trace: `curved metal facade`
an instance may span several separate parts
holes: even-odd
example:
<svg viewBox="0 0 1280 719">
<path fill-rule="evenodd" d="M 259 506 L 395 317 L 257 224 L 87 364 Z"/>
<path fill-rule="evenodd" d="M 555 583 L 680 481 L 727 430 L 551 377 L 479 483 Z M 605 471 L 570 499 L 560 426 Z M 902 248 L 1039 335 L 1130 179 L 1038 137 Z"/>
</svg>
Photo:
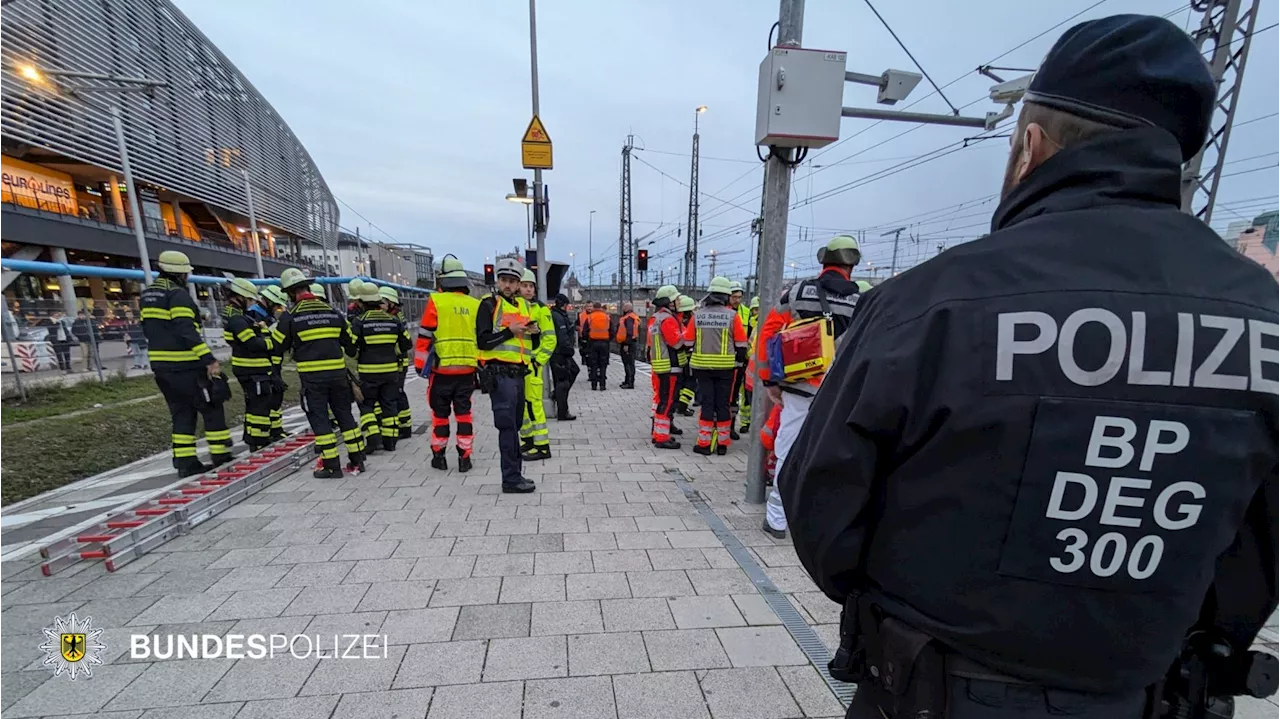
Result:
<svg viewBox="0 0 1280 719">
<path fill-rule="evenodd" d="M 82 162 L 120 173 L 119 152 L 108 103 L 120 104 L 135 178 L 247 216 L 243 170 L 250 172 L 255 213 L 261 221 L 314 241 L 335 254 L 339 213 L 336 202 L 307 151 L 269 104 L 211 42 L 168 0 L 18 0 L 6 3 L 0 30 L 0 53 L 3 57 L 0 130 L 6 137 L 59 153 Z M 52 83 L 31 83 L 16 73 L 24 63 L 43 69 L 139 77 L 167 83 L 150 93 L 78 93 L 74 96 Z M 91 80 L 75 79 L 75 86 L 120 87 Z"/>
</svg>

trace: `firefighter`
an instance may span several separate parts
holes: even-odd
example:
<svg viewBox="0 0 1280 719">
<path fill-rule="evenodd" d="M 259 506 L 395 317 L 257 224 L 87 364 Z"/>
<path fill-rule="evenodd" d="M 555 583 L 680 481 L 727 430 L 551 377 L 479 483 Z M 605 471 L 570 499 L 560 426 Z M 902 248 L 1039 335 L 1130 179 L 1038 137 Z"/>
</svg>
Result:
<svg viewBox="0 0 1280 719">
<path fill-rule="evenodd" d="M 143 292 L 140 299 L 140 315 L 143 331 L 148 342 L 148 357 L 157 384 L 164 397 L 172 418 L 171 439 L 173 462 L 180 478 L 202 473 L 212 468 L 198 460 L 196 445 L 197 414 L 203 417 L 212 466 L 216 467 L 232 460 L 231 439 L 222 405 L 210 401 L 208 391 L 213 379 L 221 374 L 220 365 L 205 343 L 196 305 L 187 288 L 188 278 L 193 269 L 186 255 L 176 251 L 164 251 L 158 258 L 159 275 Z"/>
<path fill-rule="evenodd" d="M 634 313 L 632 303 L 626 301 L 622 306 L 622 313 L 618 320 L 615 339 L 619 346 L 619 354 L 624 370 L 624 380 L 619 387 L 623 389 L 635 389 L 635 351 L 641 325 L 639 317 Z"/>
<path fill-rule="evenodd" d="M 590 358 L 588 372 L 593 390 L 605 391 L 607 382 L 607 369 L 610 359 L 611 317 L 605 312 L 600 303 L 593 303 L 593 308 L 589 313 L 584 324 Z"/>
<path fill-rule="evenodd" d="M 378 292 L 383 302 L 383 309 L 401 324 L 405 349 L 399 355 L 400 370 L 398 377 L 397 405 L 394 413 L 399 439 L 406 440 L 412 438 L 412 414 L 405 386 L 408 370 L 411 363 L 410 352 L 413 342 L 408 333 L 398 292 L 395 288 L 386 285 L 379 287 Z"/>
<path fill-rule="evenodd" d="M 730 430 L 730 393 L 736 366 L 745 364 L 747 348 L 746 332 L 737 313 L 728 306 L 731 285 L 727 278 L 715 277 L 710 284 L 704 306 L 694 311 L 693 316 L 684 331 L 684 341 L 690 348 L 690 368 L 697 378 L 700 407 L 699 427 L 695 453 L 709 455 L 714 451 L 720 455 L 725 455 L 731 443 Z"/>
<path fill-rule="evenodd" d="M 456 449 L 458 454 L 458 472 L 463 473 L 472 470 L 473 429 L 472 394 L 475 387 L 478 352 L 476 334 L 479 300 L 470 296 L 470 284 L 462 262 L 452 255 L 446 255 L 441 262 L 441 273 L 436 280 L 439 291 L 428 296 L 419 327 L 416 342 L 414 364 L 419 374 L 428 380 L 427 399 L 432 412 L 431 467 L 447 471 L 448 463 L 445 455 L 450 435 L 450 413 L 455 417 L 457 425 Z"/>
<path fill-rule="evenodd" d="M 275 383 L 273 359 L 275 355 L 274 344 L 269 331 L 257 321 L 259 316 L 265 318 L 265 311 L 257 303 L 260 295 L 258 289 L 247 279 L 233 278 L 223 288 L 225 302 L 223 339 L 232 349 L 232 371 L 241 386 L 245 399 L 244 440 L 251 453 L 271 444 L 271 408 L 273 389 Z"/>
<path fill-rule="evenodd" d="M 679 449 L 681 444 L 670 435 L 679 431 L 671 424 L 677 398 L 682 370 L 678 358 L 685 344 L 681 324 L 672 311 L 671 302 L 679 297 L 677 288 L 671 285 L 664 285 L 657 290 L 653 303 L 655 310 L 651 318 L 647 346 L 654 396 L 653 406 L 652 441 L 655 447 L 663 449 Z"/>
<path fill-rule="evenodd" d="M 557 338 L 550 308 L 536 300 L 537 288 L 537 279 L 532 270 L 524 269 L 520 286 L 520 293 L 530 308 L 530 314 L 539 331 L 530 338 L 530 351 L 529 373 L 525 376 L 523 421 L 520 432 L 522 459 L 528 461 L 548 459 L 551 455 L 543 396 L 545 368 L 557 347 Z"/>
<path fill-rule="evenodd" d="M 486 295 L 480 302 L 476 316 L 476 337 L 481 368 L 479 378 L 481 389 L 490 395 L 501 460 L 502 492 L 507 493 L 527 493 L 535 491 L 537 485 L 522 475 L 522 463 L 519 432 L 524 408 L 524 377 L 529 372 L 531 337 L 540 331 L 527 303 L 518 291 L 525 270 L 517 260 L 506 258 L 497 262 L 495 269 L 497 293 Z"/>
<path fill-rule="evenodd" d="M 402 375 L 401 358 L 410 349 L 411 344 L 401 322 L 383 309 L 383 300 L 375 283 L 363 283 L 358 289 L 363 311 L 350 325 L 352 342 L 346 349 L 347 354 L 356 358 L 362 399 L 359 403 L 361 428 L 367 453 L 371 454 L 379 450 L 394 451 L 397 445 L 398 431 L 396 416 Z M 380 419 L 375 414 L 375 405 L 382 408 Z"/>
<path fill-rule="evenodd" d="M 682 370 L 679 385 L 680 389 L 677 400 L 676 413 L 688 417 L 696 414 L 692 408 L 695 404 L 696 398 L 696 380 L 689 365 L 690 347 L 684 347 L 679 354 L 679 359 Z M 680 295 L 677 301 L 677 318 L 680 322 L 682 337 L 685 328 L 691 322 L 693 313 L 696 308 L 696 301 L 689 295 Z"/>
<path fill-rule="evenodd" d="M 830 240 L 816 255 L 822 269 L 818 277 L 797 282 L 785 293 L 760 326 L 756 346 L 756 370 L 771 402 L 783 406 L 776 442 L 777 465 L 782 468 L 823 378 L 819 375 L 797 382 L 786 383 L 771 376 L 767 351 L 769 340 L 791 322 L 829 314 L 833 321 L 833 329 L 837 342 L 849 326 L 859 295 L 858 285 L 850 279 L 850 274 L 861 258 L 858 242 L 849 235 L 840 235 Z M 763 530 L 776 538 L 785 538 L 787 524 L 781 496 L 775 483 L 768 496 Z"/>
<path fill-rule="evenodd" d="M 365 311 L 363 304 L 360 299 L 361 289 L 364 281 L 359 278 L 354 278 L 348 282 L 347 289 L 347 293 L 348 303 L 346 311 L 347 318 L 349 322 L 353 321 Z"/>
<path fill-rule="evenodd" d="M 303 271 L 290 267 L 281 274 L 280 283 L 294 304 L 281 314 L 272 335 L 282 351 L 292 353 L 302 383 L 301 400 L 321 457 L 313 474 L 315 478 L 339 478 L 343 476 L 336 437 L 329 416 L 332 411 L 348 452 L 347 471 L 357 475 L 364 471 L 364 442 L 358 425 L 352 413 L 353 394 L 344 359 L 344 351 L 351 347 L 354 339 L 344 316 L 317 297 Z"/>
<path fill-rule="evenodd" d="M 563 294 L 557 294 L 552 310 L 552 317 L 557 337 L 556 346 L 551 358 L 550 363 L 554 384 L 552 392 L 558 421 L 575 421 L 577 417 L 569 412 L 568 399 L 571 388 L 581 370 L 573 358 L 574 347 L 577 343 L 577 325 L 570 316 L 569 297 Z"/>
<path fill-rule="evenodd" d="M 272 367 L 272 392 L 270 398 L 269 413 L 271 429 L 270 438 L 272 443 L 289 435 L 283 427 L 282 409 L 284 397 L 287 386 L 283 379 L 282 368 L 282 355 L 278 345 L 273 338 Z M 260 289 L 260 303 L 265 316 L 260 322 L 267 335 L 271 337 L 279 315 L 286 309 L 289 303 L 286 294 L 276 285 L 266 285 Z"/>
</svg>

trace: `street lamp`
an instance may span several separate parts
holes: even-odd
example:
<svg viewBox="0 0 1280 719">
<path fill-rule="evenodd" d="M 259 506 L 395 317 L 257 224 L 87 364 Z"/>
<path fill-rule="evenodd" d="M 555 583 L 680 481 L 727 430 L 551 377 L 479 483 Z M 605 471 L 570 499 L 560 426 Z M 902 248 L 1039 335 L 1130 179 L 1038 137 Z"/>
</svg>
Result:
<svg viewBox="0 0 1280 719">
<path fill-rule="evenodd" d="M 21 64 L 16 66 L 10 65 L 10 69 L 16 69 L 18 75 L 34 85 L 46 86 L 46 77 L 52 79 L 59 89 L 64 88 L 64 83 L 57 82 L 61 78 L 80 79 L 101 82 L 115 83 L 117 87 L 106 87 L 98 85 L 65 86 L 69 95 L 89 106 L 103 108 L 78 94 L 92 92 L 110 93 L 143 92 L 150 93 L 157 87 L 165 87 L 167 83 L 140 77 L 132 77 L 84 72 L 56 70 L 41 70 L 32 64 Z M 116 135 L 121 164 L 125 182 L 145 283 L 150 284 L 152 275 L 140 208 L 124 131 L 119 103 L 113 99 L 108 108 Z"/>
<path fill-rule="evenodd" d="M 520 204 L 524 204 L 526 209 L 526 248 L 528 248 L 532 234 L 530 215 L 530 206 L 534 203 L 534 199 L 524 195 L 518 195 L 514 193 L 509 193 L 504 197 L 507 201 Z"/>
</svg>

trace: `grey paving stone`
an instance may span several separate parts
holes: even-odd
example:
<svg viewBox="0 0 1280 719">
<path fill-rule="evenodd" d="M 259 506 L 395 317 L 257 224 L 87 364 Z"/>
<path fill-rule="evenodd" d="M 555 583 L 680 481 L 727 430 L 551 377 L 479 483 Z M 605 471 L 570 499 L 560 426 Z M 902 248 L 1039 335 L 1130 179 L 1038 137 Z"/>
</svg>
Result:
<svg viewBox="0 0 1280 719">
<path fill-rule="evenodd" d="M 312 621 L 312 617 L 293 616 L 289 617 L 275 617 L 246 619 L 230 622 L 231 627 L 222 633 L 251 634 L 281 634 L 290 636 L 304 632 Z M 217 623 L 211 623 L 205 622 L 202 626 L 227 624 L 227 622 Z M 184 633 L 193 633 L 189 631 Z"/>
<path fill-rule="evenodd" d="M 561 506 L 564 518 L 575 518 L 608 517 L 609 515 L 606 504 L 584 504 L 578 505 L 574 504 Z M 584 495 L 584 503 L 586 496 L 590 495 Z"/>
<path fill-rule="evenodd" d="M 615 533 L 624 532 L 635 532 L 637 529 L 634 519 L 628 517 L 612 518 L 614 517 L 598 518 L 587 518 L 589 532 L 611 532 Z M 606 493 L 597 493 L 598 496 Z"/>
<path fill-rule="evenodd" d="M 327 561 L 312 563 L 298 564 L 289 568 L 287 573 L 274 585 L 278 588 L 288 587 L 331 586 L 338 585 L 348 575 L 355 565 L 354 561 Z"/>
<path fill-rule="evenodd" d="M 673 548 L 699 548 L 704 547 L 713 548 L 722 546 L 720 542 L 710 530 L 704 531 L 671 531 L 664 533 Z"/>
<path fill-rule="evenodd" d="M 576 517 L 572 518 L 544 518 L 538 520 L 538 533 L 559 533 L 563 534 L 574 533 L 584 533 L 588 532 L 588 522 L 586 518 Z"/>
<path fill-rule="evenodd" d="M 817 671 L 811 666 L 777 666 L 777 671 L 806 716 L 811 717 L 842 716 L 845 710 Z"/>
<path fill-rule="evenodd" d="M 457 557 L 441 556 L 425 556 L 418 559 L 410 573 L 408 579 L 412 580 L 443 579 L 460 579 L 470 577 L 476 560 L 475 556 L 461 556 Z"/>
<path fill-rule="evenodd" d="M 476 562 L 472 572 L 472 576 L 499 576 L 530 575 L 534 573 L 534 555 L 528 554 L 502 554 L 500 555 L 485 555 L 476 557 Z"/>
<path fill-rule="evenodd" d="M 432 690 L 428 688 L 362 693 L 351 693 L 343 695 L 334 716 L 344 719 L 424 719 L 432 698 Z"/>
<path fill-rule="evenodd" d="M 128 574 L 113 573 L 92 580 L 79 589 L 72 592 L 67 596 L 67 600 L 86 600 L 108 598 L 117 598 L 137 595 L 150 584 L 161 578 L 160 574 L 150 573 Z M 10 593 L 5 593 L 4 602 L 7 607 L 11 602 Z M 84 579 L 91 579 L 89 575 Z M 32 584 L 39 584 L 38 580 Z"/>
<path fill-rule="evenodd" d="M 213 592 L 224 592 L 257 589 L 268 589 L 273 587 L 285 576 L 289 573 L 291 567 L 280 565 L 254 566 L 232 568 L 226 575 L 211 586 L 208 591 Z"/>
<path fill-rule="evenodd" d="M 330 527 L 312 527 L 314 528 L 291 532 L 283 532 L 272 541 L 269 546 L 289 546 L 321 544 L 334 530 Z"/>
<path fill-rule="evenodd" d="M 147 667 L 143 665 L 106 665 L 95 668 L 92 680 L 78 679 L 74 691 L 68 691 L 70 683 L 62 677 L 51 677 L 45 669 L 41 672 L 51 679 L 43 683 L 5 710 L 5 717 L 63 717 L 78 713 L 98 711 L 127 685 L 136 679 Z"/>
<path fill-rule="evenodd" d="M 396 522 L 388 524 L 377 538 L 380 541 L 395 540 L 413 542 L 421 542 L 429 539 L 437 523 L 429 521 L 418 521 L 411 523 Z M 391 556 L 395 557 L 402 551 L 403 547 L 398 547 L 396 552 Z"/>
<path fill-rule="evenodd" d="M 746 622 L 731 597 L 725 596 L 674 597 L 667 600 L 678 629 L 685 629 L 746 626 Z"/>
<path fill-rule="evenodd" d="M 506 496 L 499 499 L 499 506 L 504 502 L 512 502 L 517 501 L 525 503 L 516 508 L 516 518 L 527 519 L 558 518 L 563 516 L 563 508 L 559 506 L 543 506 L 530 503 L 540 501 L 539 496 L 525 497 Z"/>
<path fill-rule="evenodd" d="M 235 719 L 329 719 L 340 698 L 337 694 L 326 696 L 300 697 L 295 698 L 254 701 L 246 703 L 237 715 Z"/>
<path fill-rule="evenodd" d="M 461 579 L 439 579 L 429 605 L 433 607 L 469 605 L 474 604 L 492 604 L 497 602 L 499 590 L 503 581 L 513 578 L 488 577 Z"/>
<path fill-rule="evenodd" d="M 833 623 L 840 621 L 841 606 L 832 601 L 820 591 L 795 593 L 793 597 L 813 619 L 813 623 Z"/>
<path fill-rule="evenodd" d="M 651 668 L 642 635 L 638 632 L 612 632 L 610 633 L 569 635 L 568 642 L 570 675 L 575 676 L 648 672 Z"/>
<path fill-rule="evenodd" d="M 676 570 L 668 571 L 636 572 L 626 572 L 633 597 L 662 597 L 693 596 L 695 592 L 684 571 Z"/>
<path fill-rule="evenodd" d="M 286 654 L 267 660 L 237 659 L 231 668 L 204 697 L 202 701 L 208 703 L 294 697 L 320 660 L 311 658 L 298 659 L 288 655 L 286 649 Z"/>
<path fill-rule="evenodd" d="M 558 602 L 540 602 L 532 605 L 532 615 L 531 634 L 535 636 L 546 635 L 587 633 L 604 631 L 599 600 L 581 600 Z"/>
<path fill-rule="evenodd" d="M 565 551 L 563 536 L 558 534 L 537 534 L 535 535 L 511 535 L 507 551 L 510 554 L 544 552 L 554 552 Z M 524 510 L 529 507 L 519 507 Z"/>
<path fill-rule="evenodd" d="M 724 628 L 715 630 L 734 667 L 796 665 L 805 664 L 809 662 L 784 627 L 778 626 L 759 626 L 760 627 Z"/>
<path fill-rule="evenodd" d="M 523 682 L 505 682 L 442 687 L 436 690 L 427 719 L 473 719 L 480 716 L 489 719 L 521 719 L 523 688 Z"/>
<path fill-rule="evenodd" d="M 351 560 L 383 559 L 389 558 L 398 546 L 398 541 L 352 541 L 343 546 L 334 557 L 334 561 Z"/>
<path fill-rule="evenodd" d="M 618 548 L 633 550 L 669 549 L 670 545 L 667 541 L 664 534 L 659 532 L 625 532 L 616 535 Z"/>
<path fill-rule="evenodd" d="M 676 517 L 660 516 L 652 516 L 650 517 L 636 517 L 635 521 L 637 529 L 642 532 L 652 532 L 681 531 L 686 528 L 680 518 Z"/>
<path fill-rule="evenodd" d="M 231 662 L 202 659 L 188 659 L 153 663 L 122 692 L 109 702 L 105 708 L 111 710 L 143 709 L 154 707 L 173 707 L 199 703 L 200 699 L 231 669 Z"/>
<path fill-rule="evenodd" d="M 249 567 L 267 565 L 284 550 L 278 547 L 268 547 L 264 548 L 244 549 L 234 549 L 229 551 L 216 561 L 210 564 L 207 568 L 214 569 Z"/>
<path fill-rule="evenodd" d="M 386 658 L 347 660 L 340 659 L 321 661 L 300 691 L 300 696 L 375 691 L 390 689 L 405 652 L 405 646 L 389 646 Z"/>
<path fill-rule="evenodd" d="M 764 570 L 766 574 L 774 583 L 781 592 L 788 593 L 815 591 L 816 585 L 803 568 L 798 566 L 785 566 L 783 567 L 769 567 Z"/>
<path fill-rule="evenodd" d="M 694 548 L 685 548 L 681 549 L 649 549 L 648 554 L 652 565 L 655 570 L 688 570 L 709 569 L 709 565 L 700 549 Z"/>
<path fill-rule="evenodd" d="M 516 507 L 510 506 L 472 506 L 468 508 L 467 520 L 489 520 L 512 519 L 516 519 Z"/>
<path fill-rule="evenodd" d="M 452 536 L 441 538 L 426 538 L 402 539 L 391 557 L 398 558 L 408 557 L 413 558 L 422 557 L 447 556 L 451 552 L 455 540 Z"/>
<path fill-rule="evenodd" d="M 652 569 L 647 553 L 643 550 L 603 550 L 592 552 L 593 563 L 596 569 L 601 572 L 640 571 L 648 571 Z"/>
<path fill-rule="evenodd" d="M 772 625 L 781 624 L 781 622 L 766 601 L 757 592 L 748 594 L 738 594 L 732 595 L 733 601 L 749 625 Z"/>
<path fill-rule="evenodd" d="M 620 675 L 613 678 L 616 705 L 619 719 L 709 719 L 709 714 L 700 688 L 693 672 L 662 672 L 657 673 Z"/>
<path fill-rule="evenodd" d="M 711 670 L 701 677 L 700 684 L 713 719 L 783 719 L 799 716 L 801 711 L 773 667 L 746 668 Z"/>
<path fill-rule="evenodd" d="M 568 600 L 630 598 L 630 588 L 624 572 L 613 573 L 573 574 L 566 576 L 566 595 Z"/>
<path fill-rule="evenodd" d="M 690 569 L 686 572 L 698 595 L 728 595 L 755 591 L 755 586 L 740 568 L 731 569 Z"/>
<path fill-rule="evenodd" d="M 306 634 L 314 636 L 318 635 L 323 638 L 335 635 L 354 634 L 370 634 L 379 633 L 388 612 L 374 611 L 368 612 L 340 613 L 319 615 L 315 616 L 306 628 Z"/>
<path fill-rule="evenodd" d="M 592 573 L 594 569 L 591 552 L 584 551 L 578 552 L 567 552 L 539 553 L 535 554 L 536 562 L 534 574 L 563 574 Z"/>
<path fill-rule="evenodd" d="M 623 631 L 672 629 L 676 628 L 665 598 L 638 598 L 634 599 L 602 599 L 601 604 L 606 631 L 613 632 Z"/>
<path fill-rule="evenodd" d="M 221 570 L 191 569 L 166 572 L 155 581 L 148 584 L 137 592 L 137 596 L 160 596 L 179 593 L 191 593 L 207 591 L 211 586 L 228 574 L 232 570 Z"/>
<path fill-rule="evenodd" d="M 160 599 L 155 596 L 145 596 L 143 597 L 130 597 L 94 600 L 84 603 L 75 609 L 79 617 L 92 617 L 96 626 L 110 627 L 117 626 L 125 626 Z M 47 616 L 46 623 L 51 621 L 53 617 L 62 615 L 50 611 Z"/>
<path fill-rule="evenodd" d="M 321 503 L 311 511 L 323 509 L 327 511 L 316 524 L 316 528 L 329 527 L 357 527 L 366 524 L 373 512 L 359 512 L 353 511 L 358 505 L 348 500 L 343 502 Z"/>
<path fill-rule="evenodd" d="M 424 642 L 447 641 L 452 636 L 459 612 L 459 607 L 446 607 L 425 609 L 395 610 L 388 612 L 379 631 L 386 636 L 389 644 L 408 644 Z"/>
<path fill-rule="evenodd" d="M 533 519 L 489 519 L 486 533 L 490 535 L 512 535 L 535 534 L 539 532 L 539 520 Z M 484 508 L 488 509 L 499 509 L 497 508 Z"/>
<path fill-rule="evenodd" d="M 500 681 L 567 676 L 568 665 L 565 636 L 500 639 L 491 640 L 484 668 L 484 681 Z"/>
<path fill-rule="evenodd" d="M 707 560 L 711 568 L 720 569 L 734 568 L 738 566 L 736 562 L 726 549 L 722 548 L 702 548 L 702 553 Z"/>
<path fill-rule="evenodd" d="M 453 556 L 470 555 L 484 555 L 503 554 L 507 553 L 510 537 L 505 535 L 496 536 L 469 536 L 459 537 L 455 543 L 451 553 Z"/>
<path fill-rule="evenodd" d="M 574 534 L 565 534 L 563 538 L 565 552 L 600 550 L 611 550 L 618 549 L 613 533 L 576 533 Z"/>
<path fill-rule="evenodd" d="M 438 537 L 450 537 L 481 536 L 486 533 L 487 525 L 487 521 L 483 520 L 477 521 L 449 521 L 441 522 L 437 527 L 433 536 Z"/>
<path fill-rule="evenodd" d="M 650 661 L 655 671 L 695 669 L 726 668 L 732 666 L 713 629 L 693 629 L 691 630 L 657 631 L 644 631 L 644 638 Z"/>
<path fill-rule="evenodd" d="M 524 719 L 614 719 L 616 715 L 611 680 L 607 677 L 576 678 L 532 680 L 526 682 L 524 698 Z"/>
<path fill-rule="evenodd" d="M 370 585 L 364 584 L 349 585 L 316 587 L 305 587 L 281 614 L 288 615 L 309 615 L 346 613 L 354 611 Z"/>
<path fill-rule="evenodd" d="M 566 583 L 564 575 L 534 575 L 532 576 L 511 576 L 502 578 L 502 587 L 499 602 L 506 603 L 538 602 L 553 601 L 564 601 L 566 597 L 565 587 Z"/>
<path fill-rule="evenodd" d="M 47 671 L 20 671 L 0 674 L 0 711 L 7 712 L 10 707 L 45 682 L 55 680 L 51 673 Z M 57 677 L 57 681 L 63 681 L 62 677 Z"/>
<path fill-rule="evenodd" d="M 358 611 L 417 609 L 425 608 L 428 604 L 435 585 L 435 580 L 418 580 L 416 581 L 397 581 L 377 582 L 370 585 L 356 609 Z"/>
<path fill-rule="evenodd" d="M 453 640 L 527 637 L 530 633 L 531 605 L 526 603 L 520 604 L 476 605 L 461 607 L 453 636 Z"/>
<path fill-rule="evenodd" d="M 624 504 L 606 504 L 608 517 L 626 517 L 637 518 L 655 515 L 649 504 L 637 503 L 628 503 Z"/>
<path fill-rule="evenodd" d="M 753 551 L 760 560 L 764 566 L 770 567 L 791 566 L 800 566 L 800 561 L 793 547 L 787 546 L 764 546 L 754 548 Z"/>
<path fill-rule="evenodd" d="M 558 493 L 546 493 L 541 495 L 543 505 L 558 505 L 583 504 L 583 497 L 582 493 L 566 493 L 560 492 Z"/>
<path fill-rule="evenodd" d="M 132 620 L 129 624 L 142 625 L 177 624 L 199 622 L 204 620 L 232 595 L 228 593 L 174 594 L 162 597 Z"/>
<path fill-rule="evenodd" d="M 409 645 L 393 686 L 398 689 L 456 684 L 472 684 L 480 681 L 487 648 L 487 641 L 477 640 L 427 643 Z"/>
<path fill-rule="evenodd" d="M 346 584 L 397 581 L 406 579 L 416 564 L 417 560 L 412 558 L 389 558 L 387 559 L 374 559 L 358 561 L 351 571 L 342 581 Z"/>
<path fill-rule="evenodd" d="M 300 588 L 283 588 L 240 591 L 235 593 L 206 618 L 212 621 L 279 616 L 301 590 Z"/>
<path fill-rule="evenodd" d="M 333 545 L 313 544 L 315 545 L 296 545 L 287 547 L 270 562 L 274 564 L 296 564 L 316 562 L 326 562 L 330 560 L 339 548 Z"/>
<path fill-rule="evenodd" d="M 340 527 L 332 529 L 329 535 L 328 534 L 322 543 L 343 546 L 349 543 L 358 541 L 371 542 L 377 541 L 382 529 L 382 524 L 372 526 L 362 526 Z"/>
</svg>

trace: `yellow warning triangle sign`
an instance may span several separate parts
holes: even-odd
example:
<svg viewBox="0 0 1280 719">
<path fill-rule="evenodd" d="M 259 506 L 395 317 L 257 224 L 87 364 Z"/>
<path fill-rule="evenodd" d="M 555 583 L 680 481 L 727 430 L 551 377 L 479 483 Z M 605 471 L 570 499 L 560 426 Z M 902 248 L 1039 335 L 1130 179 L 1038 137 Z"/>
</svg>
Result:
<svg viewBox="0 0 1280 719">
<path fill-rule="evenodd" d="M 531 143 L 543 143 L 550 144 L 551 140 L 545 129 L 539 117 L 535 115 L 530 122 L 522 138 L 522 142 Z"/>
</svg>

